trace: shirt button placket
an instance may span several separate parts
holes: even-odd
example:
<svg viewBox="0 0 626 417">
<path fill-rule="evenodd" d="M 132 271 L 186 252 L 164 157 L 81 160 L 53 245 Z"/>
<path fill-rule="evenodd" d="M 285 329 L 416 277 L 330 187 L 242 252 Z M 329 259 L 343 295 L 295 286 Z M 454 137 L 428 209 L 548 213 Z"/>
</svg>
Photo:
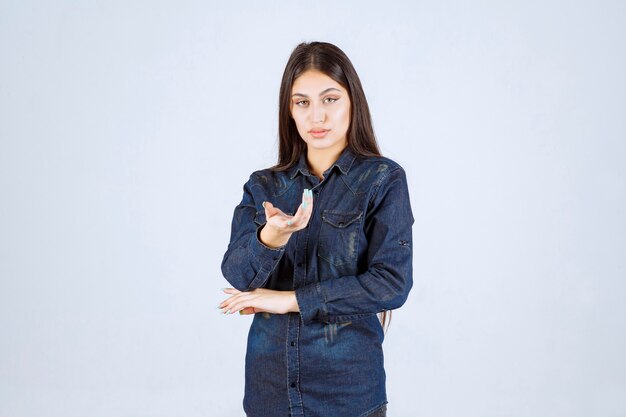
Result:
<svg viewBox="0 0 626 417">
<path fill-rule="evenodd" d="M 302 400 L 300 391 L 298 387 L 299 369 L 299 352 L 297 343 L 301 322 L 299 313 L 288 313 L 287 339 L 288 343 L 287 350 L 287 364 L 288 392 L 291 416 L 298 417 L 303 416 Z"/>
<path fill-rule="evenodd" d="M 288 343 L 287 350 L 287 375 L 288 391 L 290 406 L 290 416 L 297 417 L 303 416 L 302 399 L 299 384 L 299 378 L 300 372 L 299 365 L 300 359 L 299 342 L 299 333 L 301 329 L 301 318 L 299 313 L 289 313 L 287 331 L 287 339 Z M 306 284 L 306 270 L 307 242 L 310 229 L 308 226 L 302 230 L 300 235 L 297 240 L 295 254 L 299 259 L 295 265 L 294 284 L 296 289 Z M 316 197 L 319 195 L 319 188 L 312 190 Z"/>
</svg>

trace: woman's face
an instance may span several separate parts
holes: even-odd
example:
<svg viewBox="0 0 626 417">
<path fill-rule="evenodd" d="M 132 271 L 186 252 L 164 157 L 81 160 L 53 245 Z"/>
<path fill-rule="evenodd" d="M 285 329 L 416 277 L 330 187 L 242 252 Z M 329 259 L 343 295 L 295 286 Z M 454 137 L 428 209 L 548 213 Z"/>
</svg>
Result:
<svg viewBox="0 0 626 417">
<path fill-rule="evenodd" d="M 309 150 L 321 150 L 339 153 L 347 144 L 347 132 L 350 125 L 350 101 L 348 92 L 338 83 L 323 73 L 315 70 L 307 70 L 296 79 L 293 85 L 291 93 L 291 103 L 290 110 L 300 135 L 307 144 Z"/>
</svg>

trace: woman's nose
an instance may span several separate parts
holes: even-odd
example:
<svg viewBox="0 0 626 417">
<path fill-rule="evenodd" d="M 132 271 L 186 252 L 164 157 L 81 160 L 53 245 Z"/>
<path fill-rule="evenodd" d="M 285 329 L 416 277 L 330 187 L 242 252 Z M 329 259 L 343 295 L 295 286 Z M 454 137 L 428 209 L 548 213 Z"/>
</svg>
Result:
<svg viewBox="0 0 626 417">
<path fill-rule="evenodd" d="M 314 105 L 312 109 L 312 119 L 313 123 L 322 122 L 324 121 L 325 115 L 323 107 L 320 105 Z"/>
</svg>

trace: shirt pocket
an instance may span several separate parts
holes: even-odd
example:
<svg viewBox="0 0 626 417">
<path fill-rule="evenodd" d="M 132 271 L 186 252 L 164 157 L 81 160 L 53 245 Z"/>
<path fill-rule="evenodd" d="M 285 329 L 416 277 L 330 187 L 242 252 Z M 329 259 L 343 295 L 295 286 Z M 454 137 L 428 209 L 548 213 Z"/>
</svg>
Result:
<svg viewBox="0 0 626 417">
<path fill-rule="evenodd" d="M 353 211 L 349 212 L 330 210 L 324 210 L 322 213 L 322 223 L 320 227 L 320 231 L 318 243 L 318 256 L 333 265 L 338 266 L 355 264 L 357 257 L 361 224 L 363 211 Z"/>
</svg>

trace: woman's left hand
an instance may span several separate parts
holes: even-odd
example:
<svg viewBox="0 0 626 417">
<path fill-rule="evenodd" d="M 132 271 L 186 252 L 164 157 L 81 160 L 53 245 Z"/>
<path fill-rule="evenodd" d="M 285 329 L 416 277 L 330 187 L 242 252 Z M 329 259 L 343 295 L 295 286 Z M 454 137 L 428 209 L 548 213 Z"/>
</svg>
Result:
<svg viewBox="0 0 626 417">
<path fill-rule="evenodd" d="M 299 312 L 297 301 L 295 295 L 295 291 L 281 291 L 259 288 L 249 291 L 242 292 L 234 288 L 224 288 L 223 292 L 232 295 L 217 306 L 221 309 L 224 314 L 232 314 L 239 311 L 242 314 L 252 314 L 262 312 L 277 314 L 285 314 L 291 312 Z"/>
</svg>

